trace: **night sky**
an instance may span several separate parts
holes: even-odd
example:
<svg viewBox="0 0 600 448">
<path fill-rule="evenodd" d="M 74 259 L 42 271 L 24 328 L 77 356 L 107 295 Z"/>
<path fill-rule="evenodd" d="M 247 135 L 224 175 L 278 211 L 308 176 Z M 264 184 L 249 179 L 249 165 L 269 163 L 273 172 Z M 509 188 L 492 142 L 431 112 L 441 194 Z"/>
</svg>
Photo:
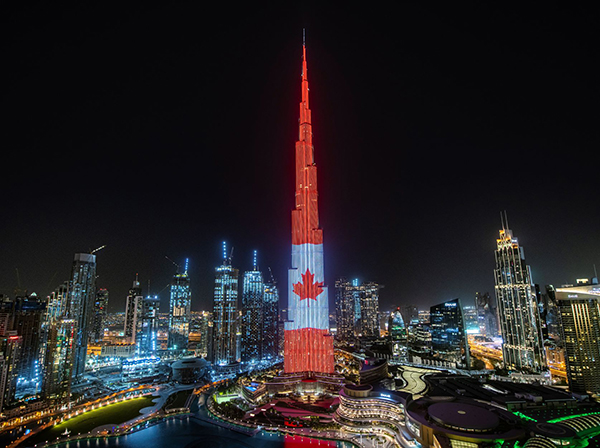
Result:
<svg viewBox="0 0 600 448">
<path fill-rule="evenodd" d="M 98 286 L 110 289 L 110 310 L 123 310 L 127 291 L 136 275 L 168 304 L 167 285 L 176 269 L 164 256 L 181 263 L 189 256 L 194 310 L 211 309 L 214 267 L 220 264 L 222 240 L 234 247 L 233 264 L 242 270 L 251 269 L 252 249 L 258 249 L 260 267 L 270 266 L 280 285 L 282 305 L 287 301 L 287 270 L 291 257 L 290 214 L 294 204 L 294 146 L 298 136 L 302 35 L 305 27 L 316 162 L 318 166 L 321 226 L 324 230 L 326 279 L 332 304 L 336 276 L 382 282 L 381 309 L 412 303 L 425 307 L 458 297 L 470 304 L 476 291 L 493 291 L 494 252 L 502 209 L 525 252 L 535 283 L 558 285 L 593 275 L 593 263 L 600 267 L 598 88 L 598 11 L 545 5 L 525 10 L 521 5 L 449 4 L 445 6 L 351 6 L 346 2 L 327 6 L 296 2 L 286 7 L 243 6 L 229 2 L 221 9 L 206 9 L 206 2 L 166 2 L 162 5 L 97 2 L 67 6 L 52 1 L 5 6 L 1 15 L 3 95 L 0 248 L 0 293 L 13 294 L 19 269 L 21 287 L 45 296 L 69 277 L 74 253 L 106 245 L 98 254 Z"/>
</svg>

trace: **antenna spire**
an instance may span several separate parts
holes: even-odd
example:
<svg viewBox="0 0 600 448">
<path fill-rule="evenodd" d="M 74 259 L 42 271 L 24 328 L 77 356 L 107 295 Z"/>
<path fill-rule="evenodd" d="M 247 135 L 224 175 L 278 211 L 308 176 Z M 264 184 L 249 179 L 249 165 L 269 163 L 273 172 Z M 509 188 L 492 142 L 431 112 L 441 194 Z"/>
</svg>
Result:
<svg viewBox="0 0 600 448">
<path fill-rule="evenodd" d="M 258 270 L 257 259 L 257 250 L 254 250 L 253 253 L 253 268 L 256 272 Z"/>
</svg>

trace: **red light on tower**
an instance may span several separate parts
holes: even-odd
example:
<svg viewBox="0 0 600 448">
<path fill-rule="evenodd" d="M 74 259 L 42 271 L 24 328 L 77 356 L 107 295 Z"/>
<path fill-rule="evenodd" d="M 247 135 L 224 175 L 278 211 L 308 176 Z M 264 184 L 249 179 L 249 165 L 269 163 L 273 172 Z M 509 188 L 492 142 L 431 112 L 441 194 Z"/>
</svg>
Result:
<svg viewBox="0 0 600 448">
<path fill-rule="evenodd" d="M 303 43 L 302 82 L 302 99 L 300 105 L 299 136 L 295 149 L 295 169 L 296 175 L 295 208 L 292 212 L 292 264 L 288 276 L 288 321 L 285 325 L 284 369 L 285 373 L 309 372 L 334 373 L 334 363 L 333 340 L 329 335 L 329 314 L 327 289 L 324 285 L 323 252 L 323 234 L 319 226 L 318 211 L 317 168 L 314 162 L 314 148 L 312 142 L 312 130 L 307 71 L 306 47 Z"/>
</svg>

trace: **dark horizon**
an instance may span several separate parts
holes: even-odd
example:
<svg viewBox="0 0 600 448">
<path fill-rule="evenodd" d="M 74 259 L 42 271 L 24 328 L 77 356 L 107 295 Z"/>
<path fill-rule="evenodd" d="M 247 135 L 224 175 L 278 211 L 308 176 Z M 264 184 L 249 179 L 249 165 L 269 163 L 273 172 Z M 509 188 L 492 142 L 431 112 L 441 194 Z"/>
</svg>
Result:
<svg viewBox="0 0 600 448">
<path fill-rule="evenodd" d="M 582 8 L 534 7 L 515 10 L 484 5 L 443 7 L 400 5 L 393 10 L 373 6 L 358 10 L 319 5 L 207 11 L 196 3 L 180 2 L 160 6 L 120 5 L 118 10 L 104 4 L 68 6 L 40 3 L 13 6 L 3 17 L 6 99 L 4 186 L 0 249 L 0 293 L 12 295 L 18 267 L 22 286 L 45 296 L 69 277 L 74 254 L 107 245 L 98 255 L 98 286 L 110 289 L 110 311 L 123 310 L 127 292 L 137 272 L 145 292 L 150 278 L 152 295 L 160 292 L 164 311 L 174 267 L 165 256 L 180 264 L 189 256 L 194 310 L 211 310 L 214 269 L 221 261 L 221 241 L 235 247 L 233 265 L 243 270 L 252 268 L 252 250 L 259 250 L 259 265 L 266 276 L 270 265 L 280 288 L 281 306 L 287 302 L 287 274 L 291 247 L 290 214 L 294 204 L 293 154 L 297 133 L 303 27 L 305 28 L 316 163 L 318 167 L 320 219 L 324 235 L 326 284 L 333 305 L 335 278 L 343 276 L 382 283 L 380 310 L 401 304 L 415 304 L 423 308 L 455 298 L 471 303 L 476 291 L 493 293 L 494 250 L 502 211 L 506 209 L 511 230 L 522 245 L 535 283 L 558 285 L 593 276 L 593 264 L 600 266 L 599 212 L 597 204 L 598 93 L 595 64 L 598 34 L 591 11 Z"/>
</svg>

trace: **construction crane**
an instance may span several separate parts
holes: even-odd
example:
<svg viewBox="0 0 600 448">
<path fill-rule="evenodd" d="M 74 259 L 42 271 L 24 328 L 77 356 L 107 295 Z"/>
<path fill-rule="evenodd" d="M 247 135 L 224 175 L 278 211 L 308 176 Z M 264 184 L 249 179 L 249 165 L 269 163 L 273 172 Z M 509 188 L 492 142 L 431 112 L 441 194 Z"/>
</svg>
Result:
<svg viewBox="0 0 600 448">
<path fill-rule="evenodd" d="M 98 252 L 106 247 L 106 245 L 103 245 L 95 249 L 90 251 L 90 254 L 96 254 L 94 253 Z"/>
<path fill-rule="evenodd" d="M 179 274 L 180 269 L 180 265 L 175 262 L 167 256 L 164 257 L 171 262 L 175 267 L 176 265 L 177 270 L 177 274 Z"/>
</svg>

